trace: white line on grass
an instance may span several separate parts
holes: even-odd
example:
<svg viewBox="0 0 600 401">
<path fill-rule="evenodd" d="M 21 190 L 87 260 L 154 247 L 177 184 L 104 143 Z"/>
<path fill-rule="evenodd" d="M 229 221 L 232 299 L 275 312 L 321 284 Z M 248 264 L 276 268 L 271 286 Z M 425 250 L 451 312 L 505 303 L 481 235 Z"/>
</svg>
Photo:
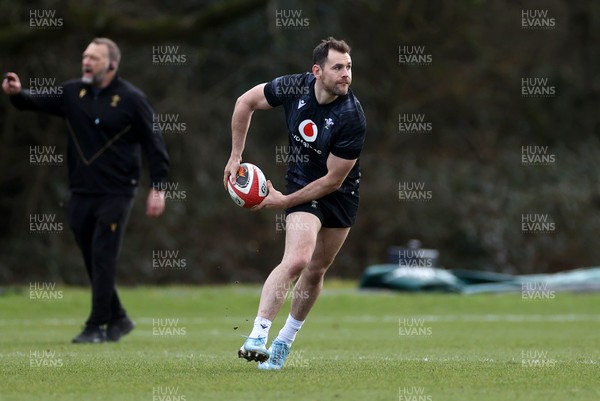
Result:
<svg viewBox="0 0 600 401">
<path fill-rule="evenodd" d="M 519 314 L 454 315 L 410 315 L 406 314 L 392 315 L 375 315 L 368 315 L 324 316 L 326 315 L 311 316 L 310 320 L 314 322 L 336 322 L 359 323 L 382 322 L 396 322 L 400 319 L 408 319 L 421 320 L 429 322 L 575 322 L 600 322 L 600 315 L 584 314 L 571 314 L 551 315 L 531 314 L 533 315 Z M 54 318 L 32 319 L 14 318 L 16 319 L 0 319 L 0 326 L 41 325 L 39 324 L 60 326 L 65 325 L 80 325 L 82 320 L 71 318 Z M 178 317 L 178 324 L 202 324 L 212 322 L 238 323 L 242 320 L 248 320 L 248 316 L 231 316 L 218 318 L 187 317 Z M 151 325 L 160 317 L 133 317 L 136 322 L 140 324 Z"/>
</svg>

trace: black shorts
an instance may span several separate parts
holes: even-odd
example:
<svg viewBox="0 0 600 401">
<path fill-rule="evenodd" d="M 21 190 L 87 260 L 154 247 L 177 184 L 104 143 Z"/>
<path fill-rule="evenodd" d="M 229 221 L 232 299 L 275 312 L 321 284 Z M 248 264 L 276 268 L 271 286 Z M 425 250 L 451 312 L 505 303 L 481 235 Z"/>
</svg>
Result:
<svg viewBox="0 0 600 401">
<path fill-rule="evenodd" d="M 292 207 L 285 210 L 286 216 L 295 212 L 305 212 L 310 213 L 318 217 L 323 228 L 345 228 L 353 226 L 356 219 L 359 203 L 359 197 L 356 195 L 338 192 L 336 191 L 316 200 Z M 288 195 L 302 188 L 295 184 L 288 183 L 286 186 Z"/>
</svg>

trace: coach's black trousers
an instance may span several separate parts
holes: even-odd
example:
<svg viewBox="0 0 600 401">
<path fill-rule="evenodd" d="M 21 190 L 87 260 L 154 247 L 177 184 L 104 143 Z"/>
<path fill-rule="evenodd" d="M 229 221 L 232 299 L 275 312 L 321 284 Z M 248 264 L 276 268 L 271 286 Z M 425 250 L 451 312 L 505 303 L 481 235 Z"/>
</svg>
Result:
<svg viewBox="0 0 600 401">
<path fill-rule="evenodd" d="M 116 290 L 116 266 L 126 226 L 133 204 L 133 198 L 128 196 L 77 194 L 73 193 L 69 202 L 69 223 L 78 245 L 82 252 L 87 272 L 91 282 L 92 294 L 92 309 L 86 325 L 91 326 L 99 326 L 119 319 L 126 316 L 126 312 L 122 306 Z"/>
</svg>

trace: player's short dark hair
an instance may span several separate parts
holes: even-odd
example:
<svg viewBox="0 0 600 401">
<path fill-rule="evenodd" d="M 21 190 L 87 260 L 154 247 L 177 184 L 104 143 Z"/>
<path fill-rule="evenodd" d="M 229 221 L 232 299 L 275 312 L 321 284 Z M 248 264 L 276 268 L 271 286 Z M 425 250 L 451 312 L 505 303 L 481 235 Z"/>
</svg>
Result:
<svg viewBox="0 0 600 401">
<path fill-rule="evenodd" d="M 109 62 L 114 62 L 117 64 L 119 64 L 121 57 L 121 53 L 119 48 L 115 42 L 108 38 L 102 37 L 97 37 L 92 40 L 92 43 L 99 45 L 100 44 L 106 45 L 108 49 Z"/>
<path fill-rule="evenodd" d="M 328 55 L 330 49 L 337 51 L 341 53 L 350 53 L 351 49 L 349 45 L 343 40 L 338 40 L 330 36 L 326 39 L 323 39 L 319 45 L 317 45 L 313 51 L 313 63 L 323 67 L 327 59 Z"/>
</svg>

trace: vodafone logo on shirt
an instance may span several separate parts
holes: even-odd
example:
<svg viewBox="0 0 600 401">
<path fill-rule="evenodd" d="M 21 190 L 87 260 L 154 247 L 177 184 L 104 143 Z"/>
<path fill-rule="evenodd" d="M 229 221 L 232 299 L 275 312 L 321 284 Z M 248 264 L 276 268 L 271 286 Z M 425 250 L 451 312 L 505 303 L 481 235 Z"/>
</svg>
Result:
<svg viewBox="0 0 600 401">
<path fill-rule="evenodd" d="M 309 142 L 313 142 L 316 140 L 318 133 L 318 128 L 316 124 L 310 119 L 306 119 L 300 123 L 298 128 L 299 132 L 305 141 Z"/>
</svg>

